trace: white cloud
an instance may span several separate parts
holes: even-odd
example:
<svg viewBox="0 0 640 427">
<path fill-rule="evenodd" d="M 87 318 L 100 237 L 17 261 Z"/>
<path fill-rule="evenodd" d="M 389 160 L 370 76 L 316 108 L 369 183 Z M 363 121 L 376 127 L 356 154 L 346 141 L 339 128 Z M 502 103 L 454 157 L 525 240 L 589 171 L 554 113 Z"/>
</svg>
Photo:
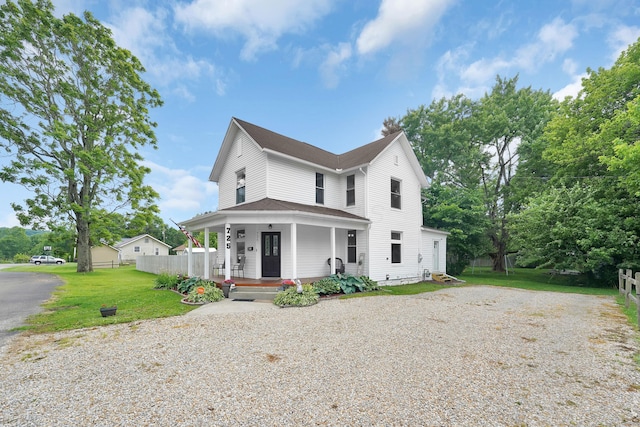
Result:
<svg viewBox="0 0 640 427">
<path fill-rule="evenodd" d="M 578 94 L 582 88 L 582 79 L 587 77 L 586 73 L 574 76 L 573 77 L 573 81 L 569 84 L 552 94 L 554 98 L 560 101 L 564 100 L 566 96 L 570 96 L 576 98 Z"/>
<path fill-rule="evenodd" d="M 178 95 L 182 95 L 187 101 L 192 102 L 194 98 L 193 93 L 187 89 L 189 82 L 196 82 L 205 77 L 212 79 L 215 92 L 219 95 L 224 95 L 224 85 L 221 73 L 214 64 L 202 59 L 196 59 L 180 51 L 171 37 L 167 27 L 167 22 L 170 18 L 167 10 L 161 8 L 151 11 L 138 6 L 126 9 L 121 9 L 118 14 L 111 19 L 112 23 L 107 24 L 112 31 L 117 44 L 131 51 L 141 62 L 156 83 L 167 86 L 179 81 L 181 87 L 175 90 Z"/>
<path fill-rule="evenodd" d="M 629 45 L 636 42 L 640 36 L 640 27 L 632 26 L 619 26 L 609 35 L 608 42 L 612 49 L 611 59 L 614 61 L 617 60 L 621 53 L 628 48 Z"/>
<path fill-rule="evenodd" d="M 453 4 L 456 0 L 382 0 L 377 17 L 365 25 L 356 42 L 357 50 L 360 55 L 365 55 L 377 52 L 396 42 L 411 44 L 416 43 L 417 39 L 424 38 L 434 27 L 447 9 Z"/>
<path fill-rule="evenodd" d="M 550 23 L 543 26 L 540 30 L 536 41 L 522 47 L 516 51 L 515 58 L 512 64 L 530 71 L 535 70 L 545 63 L 553 61 L 556 57 L 572 48 L 574 41 L 578 34 L 576 27 L 572 24 L 566 24 L 561 18 L 556 18 Z"/>
<path fill-rule="evenodd" d="M 330 50 L 320 68 L 320 73 L 326 87 L 330 88 L 334 88 L 339 84 L 340 74 L 344 72 L 346 68 L 344 64 L 352 55 L 352 49 L 350 43 L 341 43 L 333 49 Z"/>
<path fill-rule="evenodd" d="M 575 25 L 566 23 L 561 18 L 557 18 L 543 26 L 538 32 L 535 40 L 516 49 L 514 54 L 510 57 L 503 55 L 490 58 L 481 58 L 468 65 L 464 65 L 474 47 L 473 45 L 462 46 L 455 50 L 449 50 L 438 59 L 437 71 L 439 79 L 433 94 L 439 96 L 450 93 L 463 93 L 472 98 L 484 94 L 489 88 L 497 75 L 502 74 L 513 69 L 520 71 L 534 72 L 546 63 L 553 61 L 561 54 L 572 48 L 574 41 L 578 34 Z M 459 78 L 458 88 L 452 91 L 448 89 L 447 81 L 451 81 L 455 76 Z M 569 62 L 562 66 L 572 66 Z"/>
<path fill-rule="evenodd" d="M 269 1 L 257 0 L 236 0 L 231 2 L 226 0 L 196 0 L 186 5 L 180 4 L 175 7 L 176 20 L 189 29 L 203 29 L 220 37 L 239 36 L 246 40 L 241 52 L 241 58 L 245 60 L 252 60 L 260 53 L 276 49 L 279 38 L 288 33 L 303 33 L 318 20 L 328 14 L 331 10 L 333 0 L 273 0 Z"/>
<path fill-rule="evenodd" d="M 171 169 L 150 161 L 143 161 L 142 165 L 150 168 L 152 172 L 147 177 L 147 184 L 152 186 L 160 195 L 159 207 L 164 215 L 171 212 L 181 215 L 188 213 L 194 215 L 201 212 L 212 210 L 214 205 L 217 205 L 217 198 L 218 188 L 217 184 L 209 181 L 205 181 L 193 175 L 192 171 L 181 169 Z M 203 171 L 209 171 L 210 168 L 206 168 L 202 167 Z"/>
</svg>

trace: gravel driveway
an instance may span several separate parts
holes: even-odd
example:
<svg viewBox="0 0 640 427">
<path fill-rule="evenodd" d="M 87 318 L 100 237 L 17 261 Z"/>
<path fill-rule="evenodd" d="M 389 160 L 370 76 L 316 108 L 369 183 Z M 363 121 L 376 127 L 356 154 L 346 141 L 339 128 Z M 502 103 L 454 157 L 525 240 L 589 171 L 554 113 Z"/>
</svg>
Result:
<svg viewBox="0 0 640 427">
<path fill-rule="evenodd" d="M 452 288 L 415 296 L 322 301 L 313 307 L 180 317 L 46 335 L 17 337 L 2 359 L 3 373 L 0 377 L 0 425 L 33 426 L 281 426 L 285 425 L 394 426 L 619 426 L 640 424 L 640 373 L 633 357 L 639 350 L 636 331 L 628 325 L 612 298 L 528 291 L 489 287 Z"/>
</svg>

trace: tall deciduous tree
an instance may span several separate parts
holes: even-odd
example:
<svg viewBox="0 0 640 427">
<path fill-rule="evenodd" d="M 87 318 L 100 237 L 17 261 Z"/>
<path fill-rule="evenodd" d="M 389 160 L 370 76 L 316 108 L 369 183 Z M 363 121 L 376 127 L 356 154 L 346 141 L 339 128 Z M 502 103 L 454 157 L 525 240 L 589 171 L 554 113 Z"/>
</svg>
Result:
<svg viewBox="0 0 640 427">
<path fill-rule="evenodd" d="M 514 203 L 511 183 L 516 174 L 519 157 L 519 146 L 530 146 L 539 139 L 556 106 L 549 92 L 517 87 L 518 76 L 508 79 L 498 76 L 492 90 L 476 102 L 461 95 L 435 101 L 428 107 L 423 106 L 415 110 L 410 110 L 402 120 L 402 125 L 426 174 L 436 182 L 463 190 L 468 196 L 480 192 L 486 219 L 479 222 L 485 225 L 485 234 L 492 244 L 491 254 L 494 271 L 505 271 L 504 259 L 508 249 L 509 239 L 507 224 L 508 213 L 520 203 Z"/>
<path fill-rule="evenodd" d="M 16 157 L 0 170 L 0 180 L 22 184 L 33 191 L 35 195 L 26 201 L 26 206 L 13 204 L 22 224 L 42 225 L 49 224 L 51 228 L 60 222 L 73 223 L 77 234 L 78 272 L 91 271 L 91 229 L 97 222 L 96 213 L 101 209 L 108 211 L 131 209 L 135 211 L 157 211 L 154 201 L 157 196 L 154 190 L 143 184 L 143 178 L 150 170 L 140 165 L 141 156 L 136 151 L 144 145 L 156 147 L 155 124 L 149 118 L 149 108 L 161 105 L 161 97 L 141 78 L 144 68 L 130 52 L 117 46 L 110 31 L 86 11 L 82 18 L 69 13 L 60 19 L 53 15 L 53 4 L 48 0 L 20 0 L 16 3 L 10 0 L 0 7 L 0 146 Z"/>
<path fill-rule="evenodd" d="M 512 218 L 514 227 L 523 254 L 543 266 L 575 269 L 610 282 L 615 279 L 615 269 L 620 268 L 640 268 L 640 210 L 640 174 L 638 141 L 640 137 L 640 40 L 624 51 L 610 69 L 588 70 L 588 77 L 583 80 L 583 87 L 577 98 L 568 98 L 562 103 L 560 111 L 550 122 L 545 130 L 544 139 L 549 143 L 541 156 L 552 165 L 553 174 L 546 187 L 531 199 L 524 210 Z"/>
</svg>

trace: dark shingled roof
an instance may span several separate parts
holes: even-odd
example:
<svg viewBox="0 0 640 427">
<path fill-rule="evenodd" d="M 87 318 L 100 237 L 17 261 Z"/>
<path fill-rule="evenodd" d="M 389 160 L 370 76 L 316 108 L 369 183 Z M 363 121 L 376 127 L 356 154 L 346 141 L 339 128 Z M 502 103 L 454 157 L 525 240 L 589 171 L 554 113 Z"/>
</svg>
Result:
<svg viewBox="0 0 640 427">
<path fill-rule="evenodd" d="M 318 214 L 338 217 L 350 219 L 354 219 L 368 221 L 366 218 L 349 213 L 341 210 L 312 205 L 308 205 L 268 198 L 265 198 L 260 200 L 243 204 L 220 210 L 218 212 L 223 213 L 227 211 L 297 211 Z"/>
<path fill-rule="evenodd" d="M 395 133 L 363 146 L 343 154 L 339 155 L 334 154 L 304 142 L 296 140 L 236 118 L 234 119 L 249 135 L 252 139 L 264 149 L 272 150 L 287 155 L 313 163 L 333 169 L 347 169 L 369 163 L 393 141 L 397 137 L 400 132 Z"/>
</svg>

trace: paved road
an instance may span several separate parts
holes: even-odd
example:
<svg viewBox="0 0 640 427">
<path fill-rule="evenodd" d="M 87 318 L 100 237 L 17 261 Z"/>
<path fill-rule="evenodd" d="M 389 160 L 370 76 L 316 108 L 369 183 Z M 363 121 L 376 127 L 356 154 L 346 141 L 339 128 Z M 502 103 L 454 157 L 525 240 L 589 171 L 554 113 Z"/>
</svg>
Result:
<svg viewBox="0 0 640 427">
<path fill-rule="evenodd" d="M 38 313 L 41 309 L 40 304 L 49 299 L 53 290 L 62 283 L 58 278 L 50 274 L 2 271 L 2 269 L 14 266 L 9 264 L 0 264 L 0 349 L 5 345 L 9 337 L 17 333 L 11 330 L 24 324 L 24 320 L 30 315 Z"/>
</svg>

